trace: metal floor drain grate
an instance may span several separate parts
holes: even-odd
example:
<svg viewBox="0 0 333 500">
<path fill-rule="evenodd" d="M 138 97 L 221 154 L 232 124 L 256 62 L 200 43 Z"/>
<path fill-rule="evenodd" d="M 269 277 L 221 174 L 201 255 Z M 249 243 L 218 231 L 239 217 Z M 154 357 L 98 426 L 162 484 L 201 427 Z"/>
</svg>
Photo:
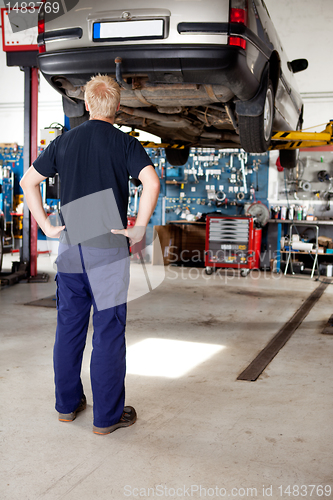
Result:
<svg viewBox="0 0 333 500">
<path fill-rule="evenodd" d="M 40 299 L 30 302 L 24 304 L 24 305 L 33 306 L 43 307 L 56 308 L 56 297 L 57 296 L 53 295 L 52 296 Z"/>
</svg>

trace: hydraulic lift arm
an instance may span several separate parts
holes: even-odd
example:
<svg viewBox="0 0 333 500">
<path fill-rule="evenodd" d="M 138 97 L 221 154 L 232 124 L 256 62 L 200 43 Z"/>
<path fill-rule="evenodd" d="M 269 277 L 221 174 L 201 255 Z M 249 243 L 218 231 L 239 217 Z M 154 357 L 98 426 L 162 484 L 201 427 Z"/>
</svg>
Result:
<svg viewBox="0 0 333 500">
<path fill-rule="evenodd" d="M 333 144 L 333 119 L 326 126 L 325 130 L 321 132 L 315 132 L 289 131 L 285 131 L 275 132 L 272 138 L 272 142 L 269 150 L 273 150 L 290 149 L 290 150 L 304 148 L 323 146 Z"/>
<path fill-rule="evenodd" d="M 274 132 L 272 136 L 272 141 L 269 150 L 279 150 L 286 149 L 290 150 L 320 146 L 333 145 L 333 119 L 326 126 L 325 130 L 321 132 L 284 131 Z M 156 143 L 148 141 L 141 141 L 142 145 L 147 148 L 161 148 L 184 149 L 186 146 L 182 144 Z"/>
</svg>

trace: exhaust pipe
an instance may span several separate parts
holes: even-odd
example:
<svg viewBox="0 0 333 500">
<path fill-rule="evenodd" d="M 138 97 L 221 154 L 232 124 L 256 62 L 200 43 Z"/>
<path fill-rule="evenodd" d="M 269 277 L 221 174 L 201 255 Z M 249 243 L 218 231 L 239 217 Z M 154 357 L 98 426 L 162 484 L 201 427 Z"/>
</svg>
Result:
<svg viewBox="0 0 333 500">
<path fill-rule="evenodd" d="M 125 90 L 132 90 L 132 85 L 127 84 L 123 79 L 122 74 L 122 66 L 121 68 L 122 62 L 122 58 L 118 57 L 115 59 L 116 71 L 116 80 L 119 86 L 123 88 Z"/>
</svg>

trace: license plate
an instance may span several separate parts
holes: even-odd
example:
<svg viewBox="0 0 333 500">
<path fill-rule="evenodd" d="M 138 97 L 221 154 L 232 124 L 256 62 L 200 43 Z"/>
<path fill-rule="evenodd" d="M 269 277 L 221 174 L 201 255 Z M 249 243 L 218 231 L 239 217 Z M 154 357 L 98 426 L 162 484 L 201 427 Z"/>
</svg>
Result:
<svg viewBox="0 0 333 500">
<path fill-rule="evenodd" d="M 130 40 L 151 39 L 164 38 L 164 20 L 153 19 L 155 20 L 144 20 L 117 22 L 96 22 L 93 26 L 93 41 L 117 41 Z"/>
</svg>

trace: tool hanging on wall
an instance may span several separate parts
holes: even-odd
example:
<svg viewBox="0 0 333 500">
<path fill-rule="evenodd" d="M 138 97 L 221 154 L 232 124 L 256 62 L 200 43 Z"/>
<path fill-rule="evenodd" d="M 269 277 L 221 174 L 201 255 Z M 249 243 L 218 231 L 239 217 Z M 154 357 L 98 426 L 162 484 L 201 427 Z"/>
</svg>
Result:
<svg viewBox="0 0 333 500">
<path fill-rule="evenodd" d="M 330 177 L 329 173 L 325 170 L 322 170 L 317 173 L 317 177 L 319 182 L 328 182 L 330 181 Z"/>
<path fill-rule="evenodd" d="M 270 214 L 268 209 L 264 204 L 259 201 L 250 205 L 247 210 L 247 215 L 252 216 L 254 219 L 256 226 L 261 228 L 265 226 L 270 218 Z"/>
<path fill-rule="evenodd" d="M 259 191 L 259 169 L 261 162 L 261 161 L 259 158 L 258 160 L 254 159 L 253 162 L 253 171 L 255 172 L 256 176 L 256 186 L 255 190 L 258 191 Z"/>
<path fill-rule="evenodd" d="M 242 176 L 243 184 L 244 194 L 247 194 L 247 184 L 245 170 L 245 164 L 247 161 L 247 154 L 242 152 L 238 155 L 239 160 L 240 160 Z"/>
<path fill-rule="evenodd" d="M 306 181 L 300 181 L 299 183 L 299 187 L 304 191 L 308 192 L 311 191 L 312 186 L 310 182 Z"/>
</svg>

